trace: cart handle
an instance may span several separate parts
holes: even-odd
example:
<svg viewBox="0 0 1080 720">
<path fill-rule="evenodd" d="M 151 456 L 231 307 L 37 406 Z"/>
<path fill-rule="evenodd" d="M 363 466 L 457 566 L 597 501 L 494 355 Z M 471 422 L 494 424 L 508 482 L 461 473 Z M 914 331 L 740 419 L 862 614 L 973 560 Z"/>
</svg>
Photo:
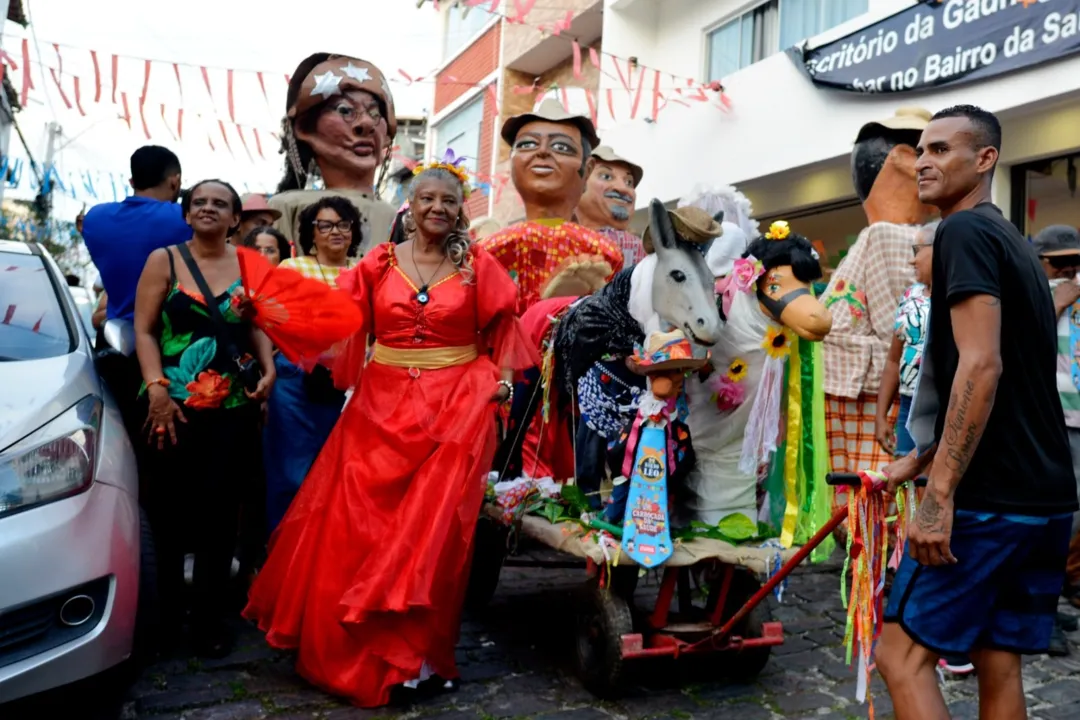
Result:
<svg viewBox="0 0 1080 720">
<path fill-rule="evenodd" d="M 861 485 L 862 481 L 859 475 L 855 473 L 838 472 L 836 473 L 830 473 L 826 474 L 826 484 L 833 486 L 844 486 L 857 487 Z M 915 487 L 926 487 L 928 478 L 925 476 L 920 476 L 914 479 Z"/>
</svg>

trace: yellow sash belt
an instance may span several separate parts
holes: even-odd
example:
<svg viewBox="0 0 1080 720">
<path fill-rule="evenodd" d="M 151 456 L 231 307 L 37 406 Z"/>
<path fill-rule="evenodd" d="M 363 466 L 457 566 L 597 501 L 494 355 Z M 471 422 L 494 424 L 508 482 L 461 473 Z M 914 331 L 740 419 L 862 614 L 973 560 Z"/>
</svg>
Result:
<svg viewBox="0 0 1080 720">
<path fill-rule="evenodd" d="M 375 342 L 373 349 L 372 361 L 383 365 L 408 368 L 412 370 L 433 370 L 465 364 L 474 360 L 479 356 L 477 346 L 473 345 L 435 348 L 393 348 Z"/>
</svg>

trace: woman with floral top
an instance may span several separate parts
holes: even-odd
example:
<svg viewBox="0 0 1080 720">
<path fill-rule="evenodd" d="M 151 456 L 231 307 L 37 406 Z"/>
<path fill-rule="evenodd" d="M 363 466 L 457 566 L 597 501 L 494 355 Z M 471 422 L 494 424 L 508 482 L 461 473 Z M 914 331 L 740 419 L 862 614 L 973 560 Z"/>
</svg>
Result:
<svg viewBox="0 0 1080 720">
<path fill-rule="evenodd" d="M 914 443 L 906 428 L 906 424 L 918 376 L 929 315 L 933 241 L 938 221 L 922 227 L 912 248 L 913 256 L 910 262 L 914 270 L 916 282 L 906 290 L 897 310 L 893 337 L 881 379 L 875 422 L 875 436 L 882 448 L 894 456 L 905 455 L 914 449 Z M 899 412 L 895 426 L 890 424 L 888 418 L 893 404 L 899 396 Z"/>
<path fill-rule="evenodd" d="M 192 618 L 196 650 L 203 655 L 220 658 L 231 650 L 231 639 L 223 623 L 244 478 L 257 461 L 259 450 L 259 403 L 267 397 L 275 379 L 270 343 L 262 332 L 236 316 L 230 300 L 241 284 L 237 249 L 225 240 L 239 221 L 242 200 L 230 185 L 215 179 L 196 184 L 184 198 L 181 206 L 194 235 L 186 244 L 155 250 L 148 258 L 137 288 L 134 319 L 137 353 L 145 386 L 142 399 L 147 412 L 146 428 L 151 446 L 146 504 L 154 530 L 163 628 L 174 633 L 183 623 L 184 555 L 193 550 L 195 558 Z M 214 297 L 206 298 L 199 290 L 199 280 L 189 268 L 189 259 Z M 253 355 L 262 371 L 260 378 L 251 363 Z M 222 318 L 216 321 L 210 301 Z"/>
<path fill-rule="evenodd" d="M 278 380 L 270 397 L 264 441 L 267 499 L 267 535 L 271 535 L 281 521 L 338 419 L 345 401 L 345 394 L 335 388 L 326 367 L 317 366 L 310 372 L 306 372 L 279 353 L 275 357 Z M 338 275 L 353 266 L 362 240 L 359 213 L 347 198 L 328 195 L 300 212 L 297 256 L 283 260 L 278 267 L 292 269 L 307 277 L 336 287 Z"/>
</svg>

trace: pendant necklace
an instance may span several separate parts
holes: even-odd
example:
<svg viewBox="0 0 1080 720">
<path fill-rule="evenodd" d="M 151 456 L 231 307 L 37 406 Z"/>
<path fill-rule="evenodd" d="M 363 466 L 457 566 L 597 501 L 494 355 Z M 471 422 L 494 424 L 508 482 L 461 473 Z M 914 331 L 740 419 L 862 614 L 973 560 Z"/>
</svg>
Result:
<svg viewBox="0 0 1080 720">
<path fill-rule="evenodd" d="M 413 262 L 418 276 L 422 280 L 422 285 L 418 290 L 415 298 L 421 306 L 425 306 L 430 301 L 429 288 L 430 281 L 423 281 L 420 270 L 415 258 L 415 239 L 410 249 Z M 431 276 L 431 280 L 436 276 L 447 259 L 445 255 L 439 265 Z"/>
</svg>

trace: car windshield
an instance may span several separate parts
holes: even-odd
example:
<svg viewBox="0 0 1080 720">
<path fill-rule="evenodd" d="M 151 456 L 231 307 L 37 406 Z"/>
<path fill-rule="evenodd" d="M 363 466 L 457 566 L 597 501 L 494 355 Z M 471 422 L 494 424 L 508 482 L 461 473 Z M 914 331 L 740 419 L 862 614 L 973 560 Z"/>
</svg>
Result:
<svg viewBox="0 0 1080 720">
<path fill-rule="evenodd" d="M 14 253 L 0 253 L 0 361 L 19 361 L 56 357 L 70 353 L 75 345 L 57 294 L 41 257 Z"/>
</svg>

